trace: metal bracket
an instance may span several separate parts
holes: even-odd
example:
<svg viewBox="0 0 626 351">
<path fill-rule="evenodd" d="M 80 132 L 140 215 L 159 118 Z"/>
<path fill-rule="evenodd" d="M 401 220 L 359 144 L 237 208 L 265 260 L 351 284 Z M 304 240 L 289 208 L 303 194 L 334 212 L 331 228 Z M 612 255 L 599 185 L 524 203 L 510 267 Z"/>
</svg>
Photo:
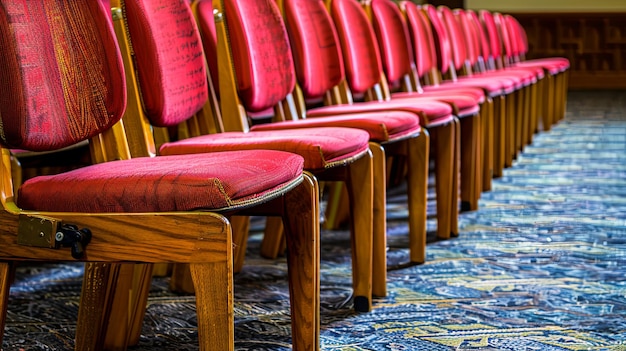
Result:
<svg viewBox="0 0 626 351">
<path fill-rule="evenodd" d="M 20 245 L 31 246 L 45 248 L 56 248 L 57 246 L 55 238 L 57 231 L 61 224 L 60 220 L 54 218 L 39 216 L 38 217 L 27 215 L 19 215 L 18 230 L 17 243 Z"/>
<path fill-rule="evenodd" d="M 76 259 L 83 258 L 86 245 L 91 241 L 91 231 L 87 228 L 80 229 L 76 226 L 71 224 L 63 224 L 60 220 L 48 217 L 38 216 L 20 215 L 18 225 L 18 236 L 17 241 L 19 245 L 31 246 L 45 248 L 52 248 L 57 249 L 61 247 L 70 247 L 72 257 Z"/>
</svg>

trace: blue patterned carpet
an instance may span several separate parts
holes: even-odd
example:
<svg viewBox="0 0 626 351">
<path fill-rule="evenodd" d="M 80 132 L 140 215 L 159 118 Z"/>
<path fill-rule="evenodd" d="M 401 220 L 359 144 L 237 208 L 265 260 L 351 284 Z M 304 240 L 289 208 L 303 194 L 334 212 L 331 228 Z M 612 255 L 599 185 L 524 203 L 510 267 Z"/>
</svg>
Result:
<svg viewBox="0 0 626 351">
<path fill-rule="evenodd" d="M 322 239 L 322 318 L 321 341 L 324 350 L 626 350 L 626 92 L 571 92 L 566 119 L 547 132 L 540 133 L 502 178 L 493 181 L 493 191 L 483 194 L 478 211 L 461 214 L 459 238 L 429 243 L 427 263 L 415 266 L 405 265 L 408 260 L 406 215 L 401 188 L 389 193 L 389 296 L 375 301 L 373 312 L 358 314 L 351 311 L 350 251 L 348 234 L 342 231 L 324 232 Z M 3 350 L 59 350 L 72 348 L 82 269 L 80 265 L 31 265 L 20 268 L 11 294 Z M 236 350 L 290 350 L 289 318 L 285 262 L 260 259 L 257 254 L 259 236 L 252 236 L 245 270 L 235 277 Z M 177 296 L 167 291 L 165 278 L 157 278 L 154 283 L 140 344 L 131 350 L 195 350 L 197 339 L 195 309 L 192 296 Z M 430 218 L 429 229 L 434 230 L 436 223 Z"/>
</svg>

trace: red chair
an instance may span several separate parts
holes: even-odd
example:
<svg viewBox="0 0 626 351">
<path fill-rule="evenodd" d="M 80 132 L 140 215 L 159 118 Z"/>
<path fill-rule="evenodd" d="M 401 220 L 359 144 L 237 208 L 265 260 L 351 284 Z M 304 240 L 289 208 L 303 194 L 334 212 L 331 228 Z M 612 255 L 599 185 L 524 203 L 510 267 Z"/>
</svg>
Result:
<svg viewBox="0 0 626 351">
<path fill-rule="evenodd" d="M 458 158 L 457 123 L 450 105 L 431 98 L 384 100 L 380 93 L 380 81 L 383 73 L 380 64 L 380 56 L 375 37 L 368 20 L 360 4 L 354 1 L 337 0 L 330 3 L 330 14 L 336 27 L 316 25 L 326 16 L 318 11 L 309 14 L 312 18 L 309 32 L 302 32 L 322 38 L 338 37 L 342 54 L 332 65 L 337 66 L 345 62 L 346 72 L 346 80 L 338 85 L 335 99 L 326 99 L 326 103 L 338 105 L 313 108 L 308 109 L 307 116 L 314 117 L 372 111 L 400 110 L 420 114 L 422 127 L 427 129 L 432 138 L 436 168 L 437 226 L 437 237 L 442 238 L 458 235 Z M 367 37 L 355 36 L 350 34 L 353 29 L 360 32 L 365 28 Z M 354 102 L 355 98 L 366 101 Z M 364 40 L 354 42 L 351 38 Z"/>
<path fill-rule="evenodd" d="M 543 130 L 549 130 L 550 126 L 564 117 L 567 98 L 567 84 L 569 68 L 570 64 L 568 59 L 560 57 L 543 58 L 530 60 L 524 60 L 528 49 L 528 45 L 524 29 L 514 17 L 510 15 L 504 15 L 500 20 L 500 16 L 494 17 L 494 19 L 500 21 L 500 31 L 504 46 L 507 53 L 506 58 L 509 65 L 513 67 L 538 67 L 544 70 L 546 75 L 553 80 L 544 92 L 548 99 L 542 112 Z"/>
<path fill-rule="evenodd" d="M 458 18 L 448 7 L 439 6 L 437 12 L 443 22 L 452 46 L 454 68 L 465 77 L 478 77 L 513 81 L 518 90 L 514 93 L 516 110 L 507 124 L 508 140 L 508 149 L 507 160 L 513 160 L 522 149 L 528 139 L 528 132 L 534 110 L 533 110 L 536 93 L 535 89 L 539 73 L 543 76 L 541 71 L 537 72 L 529 69 L 507 69 L 474 71 L 474 67 L 477 62 L 478 54 L 476 47 L 473 43 L 472 30 L 464 31 Z"/>
<path fill-rule="evenodd" d="M 125 267 L 120 262 L 154 263 L 159 262 L 185 262 L 191 266 L 196 293 L 200 349 L 234 350 L 234 340 L 231 226 L 226 216 L 262 212 L 284 216 L 288 233 L 294 348 L 319 349 L 319 216 L 316 180 L 303 172 L 304 161 L 301 156 L 273 150 L 257 150 L 162 157 L 131 158 L 123 124 L 118 122 L 127 108 L 125 71 L 110 20 L 110 8 L 99 1 L 74 1 L 70 3 L 50 0 L 43 6 L 32 3 L 17 7 L 2 1 L 3 14 L 0 18 L 0 63 L 6 70 L 0 80 L 1 151 L 0 176 L 2 180 L 0 251 L 0 327 L 3 331 L 14 263 L 25 260 L 48 261 L 87 261 L 77 326 L 75 350 L 98 349 L 106 343 L 102 335 L 113 297 L 103 287 Z M 66 147 L 88 139 L 94 164 L 60 174 L 31 178 L 21 185 L 17 199 L 12 188 L 10 148 L 41 152 Z"/>
<path fill-rule="evenodd" d="M 166 141 L 160 146 L 159 154 L 166 155 L 212 152 L 223 150 L 268 149 L 290 151 L 302 155 L 305 160 L 305 168 L 321 180 L 344 181 L 347 185 L 351 199 L 354 266 L 353 276 L 355 310 L 366 311 L 371 308 L 372 283 L 372 218 L 373 214 L 372 157 L 368 146 L 369 134 L 365 131 L 348 128 L 313 128 L 293 130 L 259 131 L 249 131 L 246 116 L 239 112 L 245 110 L 262 111 L 280 103 L 283 96 L 293 88 L 293 80 L 284 75 L 272 77 L 264 75 L 262 71 L 255 71 L 254 80 L 244 82 L 241 88 L 242 105 L 230 98 L 226 89 L 220 89 L 223 123 L 228 132 L 190 136 L 184 139 Z M 191 11 L 186 1 L 167 1 L 163 4 L 154 1 L 134 0 L 123 3 L 128 24 L 127 29 L 119 32 L 119 36 L 130 43 L 133 54 L 131 62 L 136 62 L 137 81 L 143 106 L 125 115 L 125 122 L 139 126 L 135 129 L 141 134 L 151 133 L 155 126 L 171 128 L 189 120 L 200 108 L 208 106 L 207 76 L 200 37 Z M 184 93 L 189 87 L 203 86 L 203 93 Z M 184 61 L 172 54 L 182 50 L 172 48 L 183 48 Z M 180 103 L 172 100 L 178 97 L 185 102 L 185 109 L 179 108 Z M 261 66 L 254 69 L 277 68 L 281 68 L 274 66 Z M 244 227 L 236 228 L 238 233 L 247 232 Z M 183 81 L 181 77 L 194 77 L 188 82 Z M 245 238 L 237 237 L 238 243 L 245 242 Z M 180 32 L 189 33 L 185 36 L 176 35 Z M 192 109 L 188 107 L 189 100 L 193 103 Z M 133 140 L 140 140 L 140 136 L 135 135 Z M 233 131 L 238 125 L 241 131 Z M 230 65 L 219 66 L 228 69 Z"/>
<path fill-rule="evenodd" d="M 506 150 L 505 149 L 506 141 L 503 120 L 514 111 L 513 99 L 511 95 L 515 90 L 515 85 L 513 81 L 500 79 L 470 77 L 462 78 L 457 77 L 455 67 L 451 59 L 451 43 L 444 25 L 434 7 L 427 5 L 421 7 L 404 1 L 401 5 L 405 12 L 414 41 L 418 71 L 426 83 L 444 87 L 448 85 L 479 88 L 494 101 L 493 123 L 488 123 L 492 126 L 487 133 L 490 140 L 493 140 L 493 177 L 502 176 L 502 170 L 506 164 L 505 159 Z M 419 57 L 418 53 L 427 46 L 430 57 Z M 433 32 L 437 32 L 436 37 Z M 427 12 L 431 13 L 430 17 Z"/>
<path fill-rule="evenodd" d="M 414 167 L 409 176 L 411 187 L 409 194 L 411 262 L 421 262 L 425 261 L 427 176 L 428 168 L 428 133 L 422 133 L 418 117 L 412 113 L 397 111 L 389 111 L 374 113 L 363 113 L 310 119 L 306 119 L 306 109 L 295 104 L 290 94 L 286 94 L 280 109 L 276 109 L 277 120 L 286 120 L 279 123 L 267 123 L 255 125 L 252 131 L 264 131 L 298 129 L 320 126 L 344 126 L 366 130 L 370 136 L 370 148 L 374 150 L 375 180 L 373 279 L 372 291 L 375 296 L 386 296 L 386 219 L 385 198 L 386 176 L 385 164 L 386 155 L 403 154 Z M 227 14 L 235 14 L 227 18 L 230 36 L 220 43 L 231 44 L 226 48 L 220 47 L 217 54 L 211 51 L 214 44 L 205 45 L 209 62 L 217 57 L 229 59 L 221 63 L 224 67 L 245 67 L 249 65 L 260 71 L 271 65 L 262 59 L 249 60 L 260 52 L 274 52 L 269 61 L 292 61 L 292 56 L 287 33 L 278 7 L 271 2 L 264 3 L 240 1 L 225 2 Z M 237 100 L 238 107 L 246 102 L 237 95 L 242 95 L 241 91 L 236 92 L 236 83 L 229 73 L 220 71 L 220 97 L 223 104 L 229 100 Z M 211 40 L 213 14 L 211 2 L 199 0 L 196 4 L 198 23 L 206 32 L 205 41 Z M 322 2 L 310 1 L 289 8 L 297 9 L 298 13 L 287 11 L 286 18 L 317 9 L 324 11 Z M 265 244 L 271 232 L 266 231 L 261 254 L 272 259 L 278 255 L 281 248 Z M 268 73 L 269 79 L 276 79 L 270 75 L 300 76 L 303 61 L 295 61 L 296 65 L 289 70 Z M 234 75 L 239 82 L 253 80 L 245 70 L 237 70 Z M 262 28 L 252 32 L 246 29 L 253 26 L 257 20 L 263 23 Z M 318 59 L 314 63 L 324 68 L 323 59 L 318 55 L 312 55 Z M 275 38 L 271 43 L 259 38 L 271 34 Z M 318 71 L 317 76 L 323 76 L 329 72 Z M 318 79 L 317 84 L 321 86 L 328 83 Z M 247 13 L 260 13 L 265 15 L 248 16 Z M 303 91 L 310 92 L 309 87 L 305 85 Z M 226 54 L 231 52 L 232 62 Z M 280 242 L 274 238 L 269 242 Z"/>
<path fill-rule="evenodd" d="M 488 112 L 492 110 L 491 99 L 486 99 L 481 90 L 478 95 L 470 88 L 457 88 L 444 91 L 435 91 L 425 92 L 415 74 L 412 46 L 405 18 L 396 3 L 390 0 L 374 0 L 364 8 L 370 15 L 373 28 L 377 38 L 381 53 L 381 60 L 391 99 L 419 97 L 429 97 L 451 104 L 455 109 L 454 114 L 458 116 L 461 124 L 461 205 L 461 210 L 474 210 L 478 208 L 478 200 L 483 187 L 482 175 L 483 151 L 484 147 L 480 139 L 483 133 L 483 123 L 489 120 Z M 480 115 L 476 115 L 474 106 L 480 105 Z"/>
</svg>

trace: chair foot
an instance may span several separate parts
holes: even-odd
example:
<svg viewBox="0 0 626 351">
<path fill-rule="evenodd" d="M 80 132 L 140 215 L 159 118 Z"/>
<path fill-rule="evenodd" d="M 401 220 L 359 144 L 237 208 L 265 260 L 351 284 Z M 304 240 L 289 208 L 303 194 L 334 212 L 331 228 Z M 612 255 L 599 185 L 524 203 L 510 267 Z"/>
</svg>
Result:
<svg viewBox="0 0 626 351">
<path fill-rule="evenodd" d="M 354 299 L 354 310 L 358 312 L 369 312 L 370 310 L 370 302 L 368 298 L 364 296 L 355 296 Z"/>
<path fill-rule="evenodd" d="M 461 204 L 460 209 L 462 212 L 466 212 L 475 210 L 472 206 L 470 202 L 468 201 L 462 201 Z"/>
</svg>

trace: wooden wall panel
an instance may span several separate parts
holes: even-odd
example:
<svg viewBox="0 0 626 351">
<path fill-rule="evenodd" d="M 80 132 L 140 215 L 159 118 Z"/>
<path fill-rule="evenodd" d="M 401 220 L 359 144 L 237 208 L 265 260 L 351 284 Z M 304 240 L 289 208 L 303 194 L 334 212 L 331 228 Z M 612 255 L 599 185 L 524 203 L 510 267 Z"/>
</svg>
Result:
<svg viewBox="0 0 626 351">
<path fill-rule="evenodd" d="M 529 58 L 560 56 L 566 57 L 571 61 L 570 88 L 575 89 L 626 89 L 626 12 L 616 13 L 510 13 L 520 21 L 526 31 L 529 43 Z"/>
</svg>

